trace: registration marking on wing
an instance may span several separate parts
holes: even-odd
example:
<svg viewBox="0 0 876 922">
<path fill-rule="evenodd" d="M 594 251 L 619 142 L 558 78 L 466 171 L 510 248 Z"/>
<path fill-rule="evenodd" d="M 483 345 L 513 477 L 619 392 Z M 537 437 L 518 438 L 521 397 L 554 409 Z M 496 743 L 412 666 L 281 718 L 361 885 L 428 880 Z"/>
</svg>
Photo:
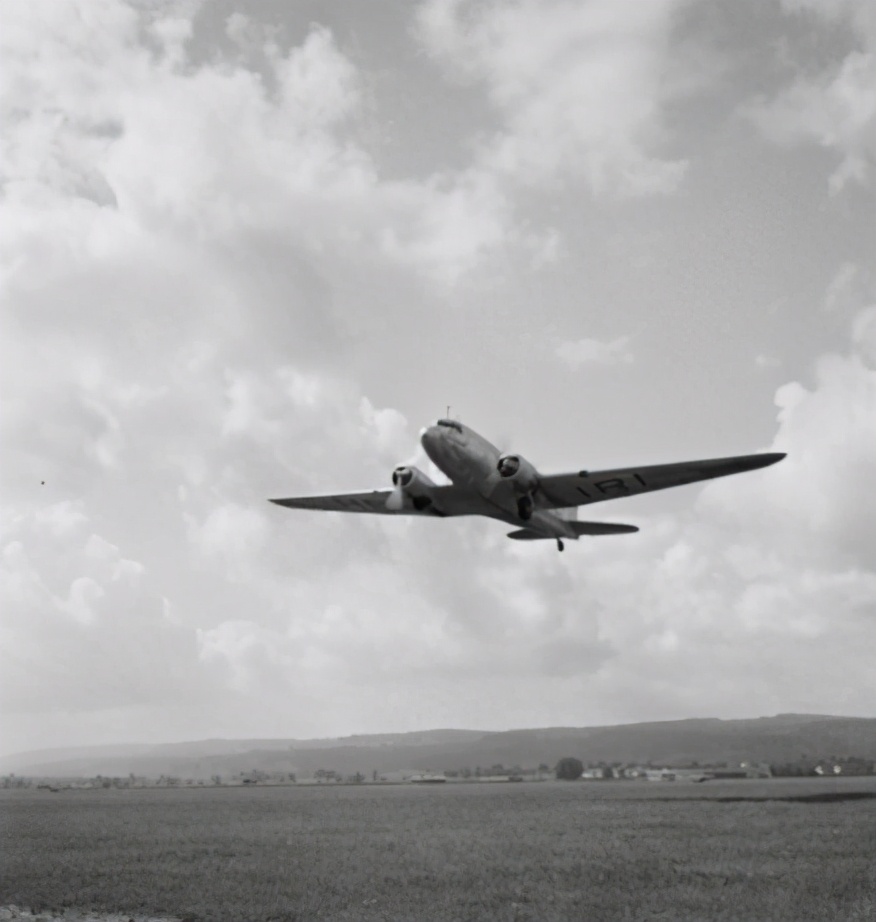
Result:
<svg viewBox="0 0 876 922">
<path fill-rule="evenodd" d="M 602 497 L 614 492 L 626 494 L 636 487 L 647 487 L 647 481 L 638 473 L 633 473 L 623 477 L 614 477 L 588 484 L 592 491 L 597 491 Z M 576 489 L 579 494 L 589 500 L 593 499 L 592 493 L 578 485 Z M 589 472 L 581 471 L 578 477 L 590 478 Z"/>
</svg>

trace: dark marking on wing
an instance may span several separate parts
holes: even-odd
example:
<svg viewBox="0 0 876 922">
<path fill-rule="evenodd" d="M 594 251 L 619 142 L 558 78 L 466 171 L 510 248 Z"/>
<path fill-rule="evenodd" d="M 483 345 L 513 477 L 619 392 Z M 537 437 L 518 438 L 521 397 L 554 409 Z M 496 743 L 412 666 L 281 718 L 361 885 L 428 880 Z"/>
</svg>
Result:
<svg viewBox="0 0 876 922">
<path fill-rule="evenodd" d="M 603 495 L 612 490 L 617 490 L 623 492 L 628 492 L 629 488 L 621 477 L 616 477 L 595 483 L 594 487 L 600 491 Z"/>
</svg>

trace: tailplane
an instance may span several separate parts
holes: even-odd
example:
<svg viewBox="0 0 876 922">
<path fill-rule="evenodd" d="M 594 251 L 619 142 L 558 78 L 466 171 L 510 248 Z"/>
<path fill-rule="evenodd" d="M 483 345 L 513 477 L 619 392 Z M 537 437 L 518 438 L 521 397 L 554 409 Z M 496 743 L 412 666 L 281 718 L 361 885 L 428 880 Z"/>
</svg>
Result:
<svg viewBox="0 0 876 922">
<path fill-rule="evenodd" d="M 585 535 L 592 536 L 635 533 L 639 531 L 638 526 L 614 523 L 586 522 L 568 522 L 576 537 Z M 515 540 L 540 540 L 544 539 L 555 540 L 554 536 L 546 535 L 530 529 L 521 529 L 510 532 L 507 536 Z"/>
</svg>

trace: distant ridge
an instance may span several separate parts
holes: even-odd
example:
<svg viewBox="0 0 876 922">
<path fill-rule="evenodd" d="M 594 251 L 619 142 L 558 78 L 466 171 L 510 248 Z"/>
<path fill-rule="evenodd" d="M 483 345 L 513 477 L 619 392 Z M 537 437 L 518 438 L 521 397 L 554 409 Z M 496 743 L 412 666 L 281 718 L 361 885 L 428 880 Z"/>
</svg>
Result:
<svg viewBox="0 0 876 922">
<path fill-rule="evenodd" d="M 218 775 L 229 778 L 246 771 L 294 772 L 305 778 L 321 768 L 344 774 L 406 770 L 425 772 L 499 765 L 529 767 L 555 764 L 561 757 L 572 756 L 588 761 L 682 764 L 688 763 L 791 762 L 806 756 L 817 758 L 850 755 L 876 759 L 876 718 L 854 718 L 828 715 L 782 714 L 771 717 L 737 720 L 704 718 L 584 728 L 558 727 L 504 731 L 484 731 L 448 729 L 303 740 L 287 739 L 211 740 L 153 745 L 137 744 L 57 749 L 23 753 L 0 760 L 0 773 L 48 777 L 137 776 L 156 777 L 163 775 L 201 779 Z"/>
</svg>

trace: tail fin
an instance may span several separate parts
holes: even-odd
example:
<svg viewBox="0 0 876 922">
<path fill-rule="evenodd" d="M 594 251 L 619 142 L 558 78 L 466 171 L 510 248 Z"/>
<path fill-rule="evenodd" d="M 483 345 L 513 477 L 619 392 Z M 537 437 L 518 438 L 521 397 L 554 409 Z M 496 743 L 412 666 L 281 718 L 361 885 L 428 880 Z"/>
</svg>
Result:
<svg viewBox="0 0 876 922">
<path fill-rule="evenodd" d="M 569 522 L 571 527 L 577 537 L 584 535 L 593 536 L 634 533 L 639 531 L 638 526 L 614 523 L 586 522 Z M 545 535 L 530 529 L 521 529 L 510 532 L 507 536 L 515 540 L 539 540 L 544 539 L 555 540 L 555 536 Z"/>
</svg>

